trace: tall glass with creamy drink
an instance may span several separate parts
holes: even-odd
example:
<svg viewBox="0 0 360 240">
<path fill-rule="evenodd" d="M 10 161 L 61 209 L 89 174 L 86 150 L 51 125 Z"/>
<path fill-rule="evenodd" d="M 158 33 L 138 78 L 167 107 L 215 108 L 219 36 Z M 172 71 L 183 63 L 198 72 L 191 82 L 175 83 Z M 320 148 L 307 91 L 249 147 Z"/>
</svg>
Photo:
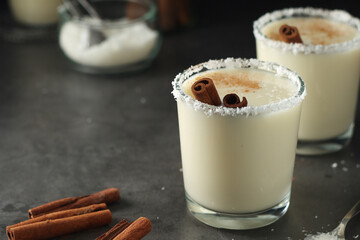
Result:
<svg viewBox="0 0 360 240">
<path fill-rule="evenodd" d="M 274 63 L 263 62 L 255 59 L 250 60 L 229 58 L 224 60 L 212 60 L 192 67 L 177 75 L 173 83 L 173 94 L 177 102 L 183 173 L 186 198 L 188 208 L 194 217 L 211 226 L 219 228 L 236 229 L 250 229 L 267 225 L 275 221 L 285 214 L 289 205 L 296 146 L 302 101 L 306 93 L 304 83 L 297 73 Z M 216 106 L 198 100 L 193 91 L 202 81 L 213 81 L 221 103 Z M 233 105 L 238 107 L 228 107 L 228 103 L 234 100 L 226 97 L 236 95 L 240 98 L 242 105 Z"/>
<path fill-rule="evenodd" d="M 294 8 L 281 10 L 266 14 L 254 22 L 254 34 L 256 39 L 257 57 L 261 60 L 272 61 L 288 67 L 300 74 L 307 87 L 308 95 L 303 105 L 301 116 L 299 132 L 298 154 L 322 154 L 340 150 L 350 141 L 353 131 L 360 74 L 360 21 L 342 10 L 329 10 L 309 8 Z M 287 25 L 291 26 L 293 33 L 296 26 L 302 42 L 284 42 L 280 28 Z"/>
</svg>

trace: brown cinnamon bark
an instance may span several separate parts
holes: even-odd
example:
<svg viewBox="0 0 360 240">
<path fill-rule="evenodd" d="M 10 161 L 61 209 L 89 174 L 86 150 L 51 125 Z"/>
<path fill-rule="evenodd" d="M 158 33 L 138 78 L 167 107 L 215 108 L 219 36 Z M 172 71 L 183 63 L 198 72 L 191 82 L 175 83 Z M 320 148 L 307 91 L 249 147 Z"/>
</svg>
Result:
<svg viewBox="0 0 360 240">
<path fill-rule="evenodd" d="M 62 199 L 55 201 L 33 208 L 28 211 L 29 215 L 29 218 L 34 218 L 48 213 L 77 208 L 88 206 L 93 204 L 104 203 L 108 204 L 120 200 L 120 194 L 118 188 L 110 188 L 90 195 L 78 197 L 68 198 Z"/>
<path fill-rule="evenodd" d="M 189 0 L 177 0 L 172 2 L 176 5 L 176 8 L 177 18 L 180 25 L 184 26 L 189 24 L 190 20 L 190 4 Z"/>
<path fill-rule="evenodd" d="M 234 93 L 230 94 L 228 94 L 224 96 L 223 101 L 223 103 L 225 107 L 234 108 L 239 108 L 246 107 L 248 103 L 246 98 L 244 96 L 242 101 L 240 101 L 240 99 L 238 95 Z"/>
<path fill-rule="evenodd" d="M 177 23 L 176 14 L 176 9 L 173 1 L 171 0 L 159 0 L 157 1 L 158 9 L 158 21 L 160 29 L 164 31 L 168 31 L 173 29 L 175 28 Z"/>
<path fill-rule="evenodd" d="M 110 210 L 100 210 L 102 211 L 93 212 L 80 215 L 76 216 L 67 217 L 58 219 L 48 220 L 28 224 L 15 227 L 9 229 L 8 234 L 8 240 L 43 240 L 52 238 L 72 233 L 105 225 L 111 223 L 112 217 Z"/>
<path fill-rule="evenodd" d="M 121 221 L 112 228 L 107 232 L 101 235 L 100 237 L 96 238 L 96 240 L 112 240 L 119 234 L 127 228 L 130 224 L 129 222 L 124 219 Z"/>
<path fill-rule="evenodd" d="M 302 40 L 300 34 L 298 30 L 295 26 L 290 26 L 286 24 L 284 24 L 279 28 L 279 32 L 281 37 L 284 42 L 289 43 L 302 43 Z"/>
<path fill-rule="evenodd" d="M 197 100 L 201 101 L 210 105 L 220 106 L 221 104 L 221 100 L 216 89 L 215 85 L 211 79 L 209 78 L 204 78 L 197 81 L 193 84 L 191 88 L 192 92 Z"/>
<path fill-rule="evenodd" d="M 141 217 L 139 218 L 128 226 L 127 228 L 114 238 L 114 240 L 140 240 L 150 232 L 152 227 L 151 224 L 150 220 L 144 217 Z"/>
<path fill-rule="evenodd" d="M 35 218 L 29 219 L 25 221 L 9 226 L 6 227 L 7 234 L 10 230 L 12 228 L 37 222 L 41 222 L 41 221 L 58 219 L 63 218 L 80 215 L 101 210 L 107 209 L 107 205 L 104 203 L 100 203 L 102 204 L 96 204 L 88 206 L 81 208 L 72 209 L 46 214 Z"/>
</svg>

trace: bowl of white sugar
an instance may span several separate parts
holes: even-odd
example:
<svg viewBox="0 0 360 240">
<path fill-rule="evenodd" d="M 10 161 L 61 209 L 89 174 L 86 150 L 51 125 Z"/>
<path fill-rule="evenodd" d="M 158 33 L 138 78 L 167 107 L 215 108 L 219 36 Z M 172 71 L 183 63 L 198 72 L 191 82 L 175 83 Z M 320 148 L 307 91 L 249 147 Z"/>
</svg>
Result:
<svg viewBox="0 0 360 240">
<path fill-rule="evenodd" d="M 90 73 L 98 73 L 102 74 L 135 72 L 143 69 L 149 66 L 159 51 L 161 43 L 161 37 L 159 32 L 156 28 L 156 6 L 153 2 L 145 0 L 93 0 L 86 3 L 95 11 L 95 15 L 85 6 L 78 3 L 82 1 L 64 1 L 64 4 L 58 8 L 60 16 L 59 44 L 61 49 L 66 57 L 73 65 L 78 70 Z"/>
</svg>

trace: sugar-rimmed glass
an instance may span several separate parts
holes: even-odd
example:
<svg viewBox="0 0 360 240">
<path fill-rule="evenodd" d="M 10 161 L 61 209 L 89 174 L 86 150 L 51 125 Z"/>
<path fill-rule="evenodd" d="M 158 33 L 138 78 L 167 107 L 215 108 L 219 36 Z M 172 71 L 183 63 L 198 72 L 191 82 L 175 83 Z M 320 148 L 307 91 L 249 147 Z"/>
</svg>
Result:
<svg viewBox="0 0 360 240">
<path fill-rule="evenodd" d="M 213 227 L 231 229 L 247 229 L 256 228 L 267 225 L 277 220 L 286 213 L 289 204 L 298 128 L 301 107 L 301 103 L 306 93 L 303 81 L 296 73 L 286 68 L 273 63 L 264 62 L 253 59 L 248 60 L 228 58 L 224 60 L 212 60 L 192 67 L 177 75 L 173 83 L 173 95 L 177 101 L 179 122 L 182 161 L 186 199 L 188 209 L 197 219 Z M 218 107 L 199 102 L 184 92 L 183 85 L 191 78 L 209 71 L 224 69 L 263 71 L 281 77 L 292 82 L 297 89 L 295 94 L 278 102 L 257 106 L 250 106 L 243 108 L 227 108 L 222 106 Z"/>
<path fill-rule="evenodd" d="M 256 40 L 257 56 L 260 60 L 273 61 L 288 67 L 299 73 L 307 85 L 308 95 L 303 105 L 299 131 L 299 140 L 297 150 L 297 154 L 309 155 L 329 153 L 340 150 L 350 142 L 353 132 L 360 73 L 360 20 L 341 10 L 330 10 L 310 8 L 291 8 L 267 13 L 254 22 L 254 33 Z M 291 44 L 271 39 L 262 32 L 263 28 L 274 22 L 291 18 L 318 18 L 346 24 L 358 32 L 354 38 L 348 41 L 326 45 L 300 44 Z"/>
</svg>

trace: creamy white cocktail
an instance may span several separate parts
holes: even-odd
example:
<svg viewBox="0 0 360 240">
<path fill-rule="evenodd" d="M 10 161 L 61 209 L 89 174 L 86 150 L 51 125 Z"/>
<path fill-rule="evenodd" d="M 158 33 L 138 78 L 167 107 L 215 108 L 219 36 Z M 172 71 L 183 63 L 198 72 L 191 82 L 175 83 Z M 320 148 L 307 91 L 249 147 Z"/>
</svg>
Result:
<svg viewBox="0 0 360 240">
<path fill-rule="evenodd" d="M 184 181 L 188 207 L 195 217 L 208 224 L 217 227 L 236 229 L 245 229 L 258 227 L 266 225 L 276 220 L 285 213 L 289 202 L 301 106 L 301 102 L 305 95 L 304 85 L 297 74 L 283 67 L 270 63 L 265 63 L 257 60 L 227 59 L 226 60 L 212 61 L 197 65 L 178 75 L 173 83 L 174 89 L 173 93 L 177 101 Z M 246 97 L 249 106 L 241 108 L 229 108 L 222 106 L 213 106 L 195 100 L 191 88 L 194 82 L 204 78 L 210 78 L 214 83 L 221 99 L 227 94 L 236 93 L 241 98 Z"/>
<path fill-rule="evenodd" d="M 25 0 L 27 1 L 21 0 L 9 0 L 10 5 L 12 12 L 14 16 L 17 21 L 23 24 L 34 26 L 44 26 L 54 24 L 58 22 L 59 17 L 57 12 L 57 8 L 61 5 L 62 1 L 60 0 Z"/>
<path fill-rule="evenodd" d="M 307 87 L 308 95 L 303 105 L 300 124 L 299 135 L 298 154 L 319 154 L 339 150 L 351 139 L 357 100 L 360 71 L 360 21 L 343 11 L 333 11 L 309 8 L 299 8 L 297 9 L 287 9 L 266 14 L 254 23 L 254 33 L 256 38 L 257 56 L 259 60 L 273 61 L 288 67 L 298 72 L 305 82 Z M 284 24 L 298 28 L 303 43 L 283 43 L 279 29 Z"/>
</svg>

